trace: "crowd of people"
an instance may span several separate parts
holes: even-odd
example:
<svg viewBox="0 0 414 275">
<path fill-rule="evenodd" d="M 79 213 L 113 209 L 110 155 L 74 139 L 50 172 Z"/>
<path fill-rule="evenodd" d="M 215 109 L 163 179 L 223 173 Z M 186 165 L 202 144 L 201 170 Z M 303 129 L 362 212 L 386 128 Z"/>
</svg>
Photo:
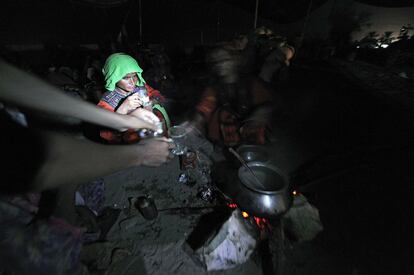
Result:
<svg viewBox="0 0 414 275">
<path fill-rule="evenodd" d="M 220 148 L 236 147 L 242 144 L 264 144 L 269 142 L 268 134 L 271 130 L 271 120 L 274 113 L 275 99 L 274 94 L 295 53 L 294 48 L 283 38 L 264 28 L 260 28 L 249 36 L 238 37 L 234 40 L 216 45 L 205 54 L 206 76 L 200 90 L 193 91 L 198 101 L 187 109 L 184 117 L 174 118 L 168 115 L 175 105 L 166 105 L 170 98 L 154 87 L 165 87 L 155 82 L 153 76 L 148 82 L 139 63 L 140 58 L 131 53 L 118 52 L 108 55 L 103 63 L 98 60 L 87 60 L 82 76 L 68 66 L 51 67 L 43 80 L 0 59 L 0 120 L 2 153 L 5 161 L 1 172 L 7 176 L 1 185 L 0 202 L 0 265 L 5 271 L 20 274 L 87 274 L 88 270 L 82 262 L 81 254 L 85 241 L 84 235 L 90 229 L 79 217 L 85 216 L 85 207 L 75 207 L 82 185 L 92 186 L 98 196 L 102 196 L 102 176 L 133 166 L 144 166 L 159 167 L 173 158 L 170 150 L 175 146 L 168 137 L 168 130 L 172 123 L 180 123 L 190 132 L 195 129 Z M 65 129 L 75 124 L 81 128 L 80 133 L 75 135 L 49 127 L 51 121 Z M 148 129 L 161 134 L 153 138 L 144 138 L 140 133 L 140 129 Z M 85 132 L 85 125 L 93 125 L 97 132 L 96 140 L 89 137 Z M 93 209 L 89 206 L 92 217 L 99 217 L 102 209 Z M 98 201 L 103 198 L 93 198 Z"/>
</svg>

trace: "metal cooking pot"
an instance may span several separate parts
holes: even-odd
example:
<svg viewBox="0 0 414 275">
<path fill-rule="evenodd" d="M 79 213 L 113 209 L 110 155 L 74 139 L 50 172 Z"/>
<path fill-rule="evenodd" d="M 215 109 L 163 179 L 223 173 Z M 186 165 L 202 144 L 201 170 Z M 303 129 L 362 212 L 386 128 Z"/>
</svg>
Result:
<svg viewBox="0 0 414 275">
<path fill-rule="evenodd" d="M 271 164 L 259 162 L 250 162 L 246 165 L 250 167 L 256 177 L 256 180 L 248 168 L 243 166 L 238 169 L 238 189 L 234 196 L 234 200 L 242 210 L 254 216 L 266 218 L 276 218 L 283 214 L 292 206 L 293 196 L 287 176 L 279 169 Z"/>
<path fill-rule="evenodd" d="M 238 147 L 236 151 L 245 162 L 256 162 L 254 161 L 261 162 L 268 162 L 270 158 L 269 155 L 269 151 L 262 145 L 242 145 Z"/>
</svg>

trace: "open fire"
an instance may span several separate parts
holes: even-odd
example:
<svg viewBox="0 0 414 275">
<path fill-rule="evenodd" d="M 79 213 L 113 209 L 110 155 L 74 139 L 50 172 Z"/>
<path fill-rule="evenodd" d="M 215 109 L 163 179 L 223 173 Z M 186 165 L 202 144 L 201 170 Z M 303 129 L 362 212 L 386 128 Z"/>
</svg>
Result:
<svg viewBox="0 0 414 275">
<path fill-rule="evenodd" d="M 187 239 L 184 245 L 184 248 L 194 260 L 208 271 L 228 269 L 245 262 L 262 241 L 267 240 L 270 251 L 280 247 L 278 240 L 284 243 L 283 223 L 267 218 L 257 217 L 244 210 L 233 200 L 223 194 L 217 197 L 220 199 L 220 207 L 216 210 L 203 215 L 199 222 Z"/>
<path fill-rule="evenodd" d="M 256 224 L 257 225 L 259 229 L 264 229 L 268 222 L 267 221 L 265 218 L 263 218 L 252 216 L 248 213 L 244 211 L 241 211 L 243 218 L 248 219 L 253 219 Z M 228 203 L 227 206 L 232 209 L 234 209 L 238 208 L 238 205 L 236 203 L 230 202 L 232 203 Z"/>
<path fill-rule="evenodd" d="M 269 225 L 269 221 L 267 219 L 250 215 L 249 213 L 242 210 L 241 211 L 243 218 L 248 219 L 253 219 L 259 229 L 263 229 L 267 226 Z M 240 207 L 235 203 L 231 201 L 227 203 L 227 206 L 232 209 L 235 209 Z M 299 191 L 298 193 L 295 189 L 292 193 L 294 197 L 295 196 L 299 195 Z"/>
</svg>

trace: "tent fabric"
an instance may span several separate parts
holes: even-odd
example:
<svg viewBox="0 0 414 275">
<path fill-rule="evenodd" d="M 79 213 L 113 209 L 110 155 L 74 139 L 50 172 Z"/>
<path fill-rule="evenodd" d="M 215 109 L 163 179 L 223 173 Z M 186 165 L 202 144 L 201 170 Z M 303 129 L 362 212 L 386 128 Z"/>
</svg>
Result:
<svg viewBox="0 0 414 275">
<path fill-rule="evenodd" d="M 71 0 L 69 1 L 75 4 L 85 4 L 94 6 L 99 7 L 112 7 L 121 6 L 124 4 L 129 2 L 129 0 Z"/>
<path fill-rule="evenodd" d="M 129 39 L 133 41 L 138 39 L 140 25 L 138 15 L 139 7 L 138 0 L 48 0 L 37 1 L 27 0 L 3 0 L 0 15 L 4 27 L 0 29 L 1 45 L 18 44 L 72 45 L 96 43 L 106 45 L 117 38 L 123 26 L 127 27 Z M 201 36 L 203 41 L 211 41 L 215 39 L 220 39 L 226 35 L 224 28 L 240 33 L 253 26 L 255 7 L 255 0 L 220 0 L 216 1 L 204 0 L 158 0 L 146 1 L 142 1 L 143 40 L 155 43 L 164 43 L 164 41 L 176 41 L 177 34 L 183 33 L 194 41 Z M 285 1 L 259 0 L 259 25 L 266 24 L 264 19 L 279 24 L 287 24 L 297 22 L 304 19 L 312 2 L 311 11 L 320 7 L 330 0 L 293 0 Z M 405 7 L 414 6 L 414 0 L 353 0 L 357 3 L 388 7 Z"/>
<path fill-rule="evenodd" d="M 364 4 L 381 7 L 413 7 L 414 5 L 414 1 L 410 0 L 354 0 L 357 2 Z"/>
<path fill-rule="evenodd" d="M 354 0 L 364 4 L 376 6 L 389 7 L 407 7 L 414 6 L 414 1 L 410 0 Z M 81 3 L 104 7 L 117 6 L 127 3 L 130 0 L 71 0 L 71 2 L 77 3 Z M 271 5 L 275 3 L 280 6 L 287 6 L 292 5 L 299 6 L 303 4 L 307 6 L 310 0 L 295 0 L 285 1 L 263 0 L 259 0 L 259 4 L 267 6 Z M 249 6 L 254 9 L 255 1 L 249 0 L 224 0 L 222 1 L 237 5 Z M 312 1 L 317 3 L 314 4 L 318 5 L 317 2 L 326 2 L 327 0 L 318 1 L 316 0 Z"/>
</svg>

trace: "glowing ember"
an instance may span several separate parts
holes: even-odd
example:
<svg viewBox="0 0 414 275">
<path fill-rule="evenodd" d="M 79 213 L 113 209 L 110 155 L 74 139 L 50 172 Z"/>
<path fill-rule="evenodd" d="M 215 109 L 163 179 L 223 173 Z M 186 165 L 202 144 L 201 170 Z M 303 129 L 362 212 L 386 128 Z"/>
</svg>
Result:
<svg viewBox="0 0 414 275">
<path fill-rule="evenodd" d="M 234 209 L 238 207 L 237 204 L 233 203 L 228 203 L 230 204 L 227 204 L 229 208 L 230 208 Z"/>
<path fill-rule="evenodd" d="M 253 216 L 250 216 L 247 212 L 243 211 L 241 212 L 243 217 L 243 218 L 247 219 L 250 218 L 254 219 L 255 222 L 260 229 L 266 228 L 265 227 L 267 223 L 267 221 L 265 218 L 261 218 Z M 238 205 L 235 203 L 227 203 L 227 206 L 232 209 L 234 209 L 238 208 Z M 294 192 L 296 192 L 295 190 Z"/>
<path fill-rule="evenodd" d="M 257 225 L 260 229 L 263 229 L 266 225 L 267 224 L 267 220 L 264 218 L 254 217 L 254 219 Z"/>
</svg>

